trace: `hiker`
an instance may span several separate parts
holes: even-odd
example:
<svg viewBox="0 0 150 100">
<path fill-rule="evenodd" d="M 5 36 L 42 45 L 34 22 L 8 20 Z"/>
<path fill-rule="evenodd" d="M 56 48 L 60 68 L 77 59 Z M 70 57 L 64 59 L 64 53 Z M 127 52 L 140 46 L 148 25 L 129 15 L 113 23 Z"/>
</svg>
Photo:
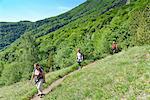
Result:
<svg viewBox="0 0 150 100">
<path fill-rule="evenodd" d="M 77 49 L 77 62 L 79 65 L 78 69 L 81 69 L 81 63 L 83 60 L 83 56 L 81 52 L 80 53 L 80 49 Z"/>
<path fill-rule="evenodd" d="M 34 64 L 34 71 L 32 75 L 31 80 L 35 79 L 34 80 L 35 84 L 38 90 L 38 96 L 40 96 L 44 95 L 42 92 L 42 86 L 44 82 L 45 84 L 45 74 L 43 68 L 42 70 L 42 66 L 41 68 L 39 64 Z"/>
<path fill-rule="evenodd" d="M 114 41 L 113 40 L 112 47 L 112 52 L 113 54 L 117 52 L 118 46 L 117 48 L 117 43 Z"/>
</svg>

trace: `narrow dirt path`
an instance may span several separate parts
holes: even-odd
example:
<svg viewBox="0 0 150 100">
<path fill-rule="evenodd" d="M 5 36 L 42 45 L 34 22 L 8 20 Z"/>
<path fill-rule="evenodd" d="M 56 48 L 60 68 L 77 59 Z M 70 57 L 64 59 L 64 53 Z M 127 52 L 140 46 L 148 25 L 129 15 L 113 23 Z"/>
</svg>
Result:
<svg viewBox="0 0 150 100">
<path fill-rule="evenodd" d="M 55 81 L 47 88 L 43 90 L 43 93 L 46 95 L 49 93 L 63 82 L 64 80 L 65 79 L 69 76 L 75 73 L 76 72 L 80 71 L 81 70 L 76 70 L 72 72 L 71 72 L 67 75 L 66 75 L 63 77 Z M 37 93 L 31 100 L 44 100 L 44 99 L 39 97 L 38 95 L 37 97 Z M 94 62 L 92 63 L 88 64 L 91 65 L 95 64 L 95 62 Z M 82 69 L 86 68 L 85 65 Z M 88 68 L 88 65 L 87 66 Z"/>
<path fill-rule="evenodd" d="M 55 81 L 47 88 L 43 90 L 43 92 L 45 95 L 52 91 L 52 90 L 61 84 L 63 80 L 67 77 L 67 75 L 65 76 L 64 77 L 59 79 Z M 37 97 L 37 93 L 31 100 L 43 100 L 43 98 L 40 98 L 38 95 Z"/>
<path fill-rule="evenodd" d="M 66 75 L 63 77 L 55 81 L 47 88 L 43 90 L 43 94 L 47 95 L 49 93 L 63 82 L 64 80 L 65 79 L 69 76 L 78 71 L 80 70 L 76 70 L 72 72 L 67 75 Z M 31 100 L 44 100 L 44 99 L 39 97 L 38 95 L 37 97 L 37 93 Z"/>
</svg>

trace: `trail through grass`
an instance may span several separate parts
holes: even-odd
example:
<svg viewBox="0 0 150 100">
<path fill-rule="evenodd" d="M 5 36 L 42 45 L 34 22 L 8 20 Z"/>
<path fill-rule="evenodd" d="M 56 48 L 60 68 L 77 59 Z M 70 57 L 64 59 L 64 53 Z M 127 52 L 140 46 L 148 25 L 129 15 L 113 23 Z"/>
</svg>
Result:
<svg viewBox="0 0 150 100">
<path fill-rule="evenodd" d="M 0 88 L 0 100 L 29 100 L 31 97 L 37 93 L 37 90 L 35 86 L 34 85 L 33 83 L 32 85 L 30 81 L 25 81 L 23 82 L 19 82 L 9 86 L 5 86 Z M 44 84 L 44 88 L 46 88 L 53 82 L 61 77 L 62 77 L 75 70 L 76 69 L 76 65 L 74 65 L 68 68 L 63 69 L 55 72 L 48 73 L 46 76 L 46 84 Z"/>
<path fill-rule="evenodd" d="M 114 54 L 116 55 L 109 56 L 103 59 L 90 64 L 85 67 L 81 70 L 73 73 L 66 78 L 62 84 L 49 94 L 45 96 L 44 100 L 92 100 L 109 99 L 113 99 L 117 100 L 122 99 L 132 99 L 134 100 L 139 99 L 141 100 L 146 99 L 150 99 L 150 50 L 150 46 L 145 46 L 141 47 L 136 47 L 132 48 L 127 51 L 120 52 L 119 54 Z M 9 86 L 5 86 L 0 88 L 0 100 L 29 100 L 33 95 L 37 93 L 37 91 L 34 85 L 32 85 L 29 81 L 26 81 L 17 83 L 14 84 Z M 47 82 L 44 86 L 44 88 L 47 88 L 51 83 L 60 78 L 60 76 L 62 77 L 75 70 L 76 69 L 76 65 L 65 69 L 50 73 L 46 75 Z"/>
<path fill-rule="evenodd" d="M 116 54 L 112 56 L 109 56 L 104 59 L 95 62 L 95 63 L 91 64 L 79 71 L 70 76 L 57 88 L 44 98 L 44 100 L 102 100 L 106 99 L 121 100 L 119 99 L 135 100 L 139 99 L 140 100 L 146 100 L 150 99 L 150 46 L 146 47 L 147 46 L 143 47 L 136 47 L 132 48 L 127 51 L 120 52 L 119 54 Z"/>
</svg>

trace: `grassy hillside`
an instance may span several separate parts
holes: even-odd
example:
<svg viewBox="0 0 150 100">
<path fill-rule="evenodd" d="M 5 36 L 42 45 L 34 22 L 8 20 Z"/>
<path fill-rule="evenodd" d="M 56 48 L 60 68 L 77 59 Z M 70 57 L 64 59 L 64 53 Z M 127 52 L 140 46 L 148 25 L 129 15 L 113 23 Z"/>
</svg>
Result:
<svg viewBox="0 0 150 100">
<path fill-rule="evenodd" d="M 20 81 L 22 82 L 15 83 L 11 85 L 7 86 L 0 87 L 0 100 L 28 100 L 37 93 L 37 90 L 33 82 L 27 81 Z M 60 78 L 60 76 L 62 77 L 75 70 L 76 69 L 76 65 L 72 66 L 69 66 L 71 67 L 67 68 L 57 71 L 46 74 L 46 84 L 44 84 L 44 88 L 47 88 L 50 84 L 51 86 L 51 83 Z"/>
<path fill-rule="evenodd" d="M 146 46 L 142 47 L 135 47 L 130 49 L 126 51 L 121 52 L 118 54 L 111 56 L 109 56 L 103 59 L 90 64 L 81 70 L 71 75 L 57 88 L 44 98 L 44 100 L 63 100 L 75 100 L 103 100 L 110 99 L 121 100 L 119 99 L 135 100 L 139 99 L 140 100 L 149 100 L 150 98 L 150 72 L 150 46 Z"/>
<path fill-rule="evenodd" d="M 141 45 L 150 44 L 149 14 L 149 4 L 150 4 L 149 0 L 143 0 L 145 1 L 137 0 L 131 0 L 131 3 L 129 5 L 125 5 L 125 0 L 87 0 L 86 2 L 77 7 L 70 11 L 58 16 L 46 19 L 33 23 L 32 30 L 26 32 L 18 39 L 14 42 L 7 48 L 0 52 L 0 85 L 8 85 L 17 82 L 21 80 L 25 80 L 29 78 L 33 69 L 33 64 L 38 61 L 44 68 L 47 72 L 56 70 L 64 68 L 74 64 L 76 61 L 76 49 L 80 48 L 84 55 L 85 62 L 95 61 L 94 60 L 100 59 L 111 53 L 111 45 L 112 41 L 117 41 L 120 50 L 126 49 L 133 46 L 137 45 Z"/>
<path fill-rule="evenodd" d="M 145 46 L 141 47 L 135 47 L 128 50 L 112 56 L 109 56 L 101 60 L 95 62 L 86 66 L 81 70 L 72 74 L 71 76 L 67 77 L 63 83 L 44 98 L 44 100 L 62 100 L 62 98 L 65 100 L 81 100 L 79 99 L 85 100 L 90 99 L 94 100 L 105 99 L 117 99 L 124 98 L 136 100 L 136 98 L 143 99 L 148 98 L 150 94 L 149 86 L 150 72 L 149 74 L 150 68 L 149 69 L 150 59 L 150 46 Z M 33 85 L 28 81 L 23 81 L 10 85 L 11 86 L 6 86 L 0 87 L 0 100 L 27 100 L 37 92 L 37 91 L 34 85 Z M 75 70 L 76 66 L 77 65 L 54 72 L 46 74 L 46 79 L 47 83 L 44 86 L 45 88 L 51 84 L 54 81 L 60 77 L 58 76 L 63 76 L 74 70 Z"/>
</svg>

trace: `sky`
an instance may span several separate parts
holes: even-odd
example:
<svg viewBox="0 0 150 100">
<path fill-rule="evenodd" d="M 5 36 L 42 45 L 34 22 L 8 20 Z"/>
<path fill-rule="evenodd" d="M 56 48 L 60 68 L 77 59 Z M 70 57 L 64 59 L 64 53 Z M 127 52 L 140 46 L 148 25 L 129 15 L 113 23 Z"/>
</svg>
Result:
<svg viewBox="0 0 150 100">
<path fill-rule="evenodd" d="M 0 22 L 15 22 L 27 20 L 31 21 L 35 21 L 40 20 L 54 16 L 56 16 L 63 13 L 68 11 L 82 3 L 86 1 L 87 0 L 0 0 Z"/>
</svg>

